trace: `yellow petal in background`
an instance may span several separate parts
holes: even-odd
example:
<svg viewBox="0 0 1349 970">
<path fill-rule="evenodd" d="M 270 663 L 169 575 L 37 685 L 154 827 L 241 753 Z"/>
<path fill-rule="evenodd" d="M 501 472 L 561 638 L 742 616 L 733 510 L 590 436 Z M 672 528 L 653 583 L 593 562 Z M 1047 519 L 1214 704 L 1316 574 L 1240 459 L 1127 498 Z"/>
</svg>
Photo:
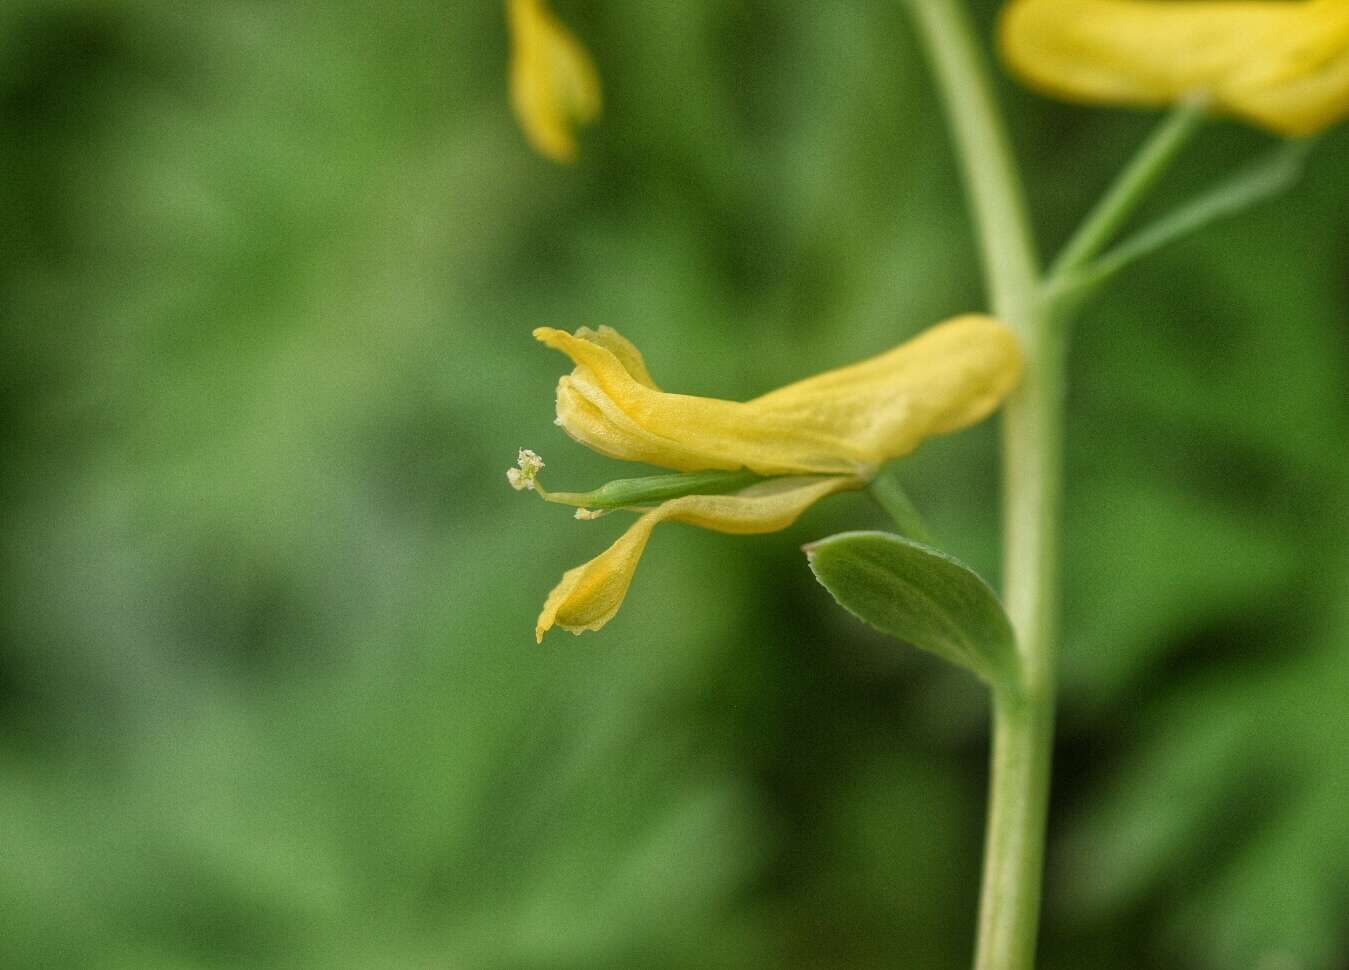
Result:
<svg viewBox="0 0 1349 970">
<path fill-rule="evenodd" d="M 1217 108 L 1286 135 L 1308 135 L 1349 116 L 1349 0 L 1011 0 L 1001 22 L 1001 44 L 1006 62 L 1028 83 L 1065 99 L 1116 104 L 1161 105 L 1195 94 L 1208 96 Z"/>
<path fill-rule="evenodd" d="M 550 11 L 543 0 L 508 0 L 508 18 L 512 43 L 510 86 L 513 107 L 526 136 L 537 151 L 555 161 L 567 163 L 575 161 L 577 155 L 576 126 L 593 123 L 601 111 L 601 90 L 597 72 L 587 51 Z"/>
<path fill-rule="evenodd" d="M 707 529 L 734 534 L 754 534 L 778 531 L 789 526 L 809 507 L 829 494 L 862 487 L 865 483 L 857 478 L 837 476 L 833 477 L 789 477 L 758 483 L 731 495 L 692 495 L 670 500 L 643 514 L 624 534 L 599 556 L 580 566 L 567 571 L 547 599 L 535 627 L 538 642 L 555 624 L 575 634 L 600 628 L 614 616 L 624 600 L 637 565 L 654 527 L 662 521 L 680 521 Z"/>
<path fill-rule="evenodd" d="M 988 416 L 1018 383 L 1023 365 L 1018 339 L 1001 323 L 983 315 L 967 315 L 950 320 L 875 358 L 809 378 L 744 403 L 663 392 L 655 387 L 636 348 L 612 331 L 570 333 L 545 327 L 535 331 L 536 339 L 570 356 L 577 367 L 558 382 L 557 420 L 574 439 L 606 455 L 684 471 L 747 468 L 759 474 L 866 474 L 885 461 L 911 452 L 928 436 L 959 430 Z"/>
</svg>

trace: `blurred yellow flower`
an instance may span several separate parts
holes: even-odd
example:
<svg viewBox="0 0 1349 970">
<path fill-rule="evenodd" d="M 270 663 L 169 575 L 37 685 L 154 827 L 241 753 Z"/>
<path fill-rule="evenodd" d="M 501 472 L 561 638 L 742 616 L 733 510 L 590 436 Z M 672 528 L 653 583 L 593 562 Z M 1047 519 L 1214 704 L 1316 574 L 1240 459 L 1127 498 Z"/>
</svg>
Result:
<svg viewBox="0 0 1349 970">
<path fill-rule="evenodd" d="M 592 123 L 601 112 L 601 90 L 597 72 L 587 51 L 550 11 L 543 0 L 507 0 L 511 42 L 510 90 L 513 108 L 525 134 L 535 149 L 549 158 L 562 163 L 574 162 L 577 155 L 576 126 Z"/>
<path fill-rule="evenodd" d="M 617 612 L 654 526 L 665 520 L 681 521 L 712 530 L 742 535 L 786 529 L 807 507 L 835 492 L 864 487 L 884 461 L 912 452 L 926 437 L 962 429 L 988 416 L 1019 381 L 1023 364 L 1019 342 L 1003 324 L 984 315 L 967 315 L 950 320 L 877 357 L 803 380 L 744 403 L 669 393 L 658 389 L 636 347 L 611 328 L 567 332 L 539 327 L 535 338 L 571 357 L 576 367 L 558 381 L 557 422 L 575 439 L 606 455 L 686 471 L 746 469 L 769 478 L 727 495 L 682 495 L 648 509 L 610 548 L 586 564 L 568 571 L 549 597 L 535 627 L 538 640 L 555 624 L 574 633 L 600 628 Z M 542 463 L 532 452 L 522 452 L 521 470 L 510 477 L 516 488 L 531 487 Z"/>
<path fill-rule="evenodd" d="M 1140 105 L 1172 103 L 1188 96 L 1207 97 L 1217 109 L 1245 118 L 1278 133 L 1292 136 L 1311 135 L 1349 115 L 1349 0 L 1011 0 L 1001 21 L 1001 45 L 1007 63 L 1027 82 L 1057 96 L 1082 101 Z"/>
</svg>

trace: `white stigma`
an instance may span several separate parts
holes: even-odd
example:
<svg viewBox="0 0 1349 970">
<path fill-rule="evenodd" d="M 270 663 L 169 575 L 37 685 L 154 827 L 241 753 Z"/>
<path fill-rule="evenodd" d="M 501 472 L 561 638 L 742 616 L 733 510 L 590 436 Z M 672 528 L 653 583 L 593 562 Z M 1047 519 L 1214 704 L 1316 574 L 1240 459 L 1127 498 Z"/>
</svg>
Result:
<svg viewBox="0 0 1349 970">
<path fill-rule="evenodd" d="M 544 462 L 538 454 L 528 449 L 520 449 L 517 460 L 518 467 L 508 469 L 506 476 L 509 483 L 513 489 L 519 491 L 535 489 L 535 480 L 538 473 L 544 466 Z"/>
</svg>

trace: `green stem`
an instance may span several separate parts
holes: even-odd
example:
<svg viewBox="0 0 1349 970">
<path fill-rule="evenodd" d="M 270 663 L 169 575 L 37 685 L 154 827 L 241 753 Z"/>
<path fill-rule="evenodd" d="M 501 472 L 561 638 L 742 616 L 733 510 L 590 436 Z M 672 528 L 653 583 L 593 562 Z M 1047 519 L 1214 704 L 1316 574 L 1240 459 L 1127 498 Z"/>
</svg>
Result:
<svg viewBox="0 0 1349 970">
<path fill-rule="evenodd" d="M 1018 331 L 1024 340 L 1032 340 L 1038 288 L 1037 259 L 1012 151 L 992 91 L 989 75 L 965 8 L 953 0 L 909 0 L 940 87 L 970 200 L 986 281 L 995 314 Z"/>
<path fill-rule="evenodd" d="M 1004 599 L 1018 639 L 1024 674 L 1023 683 L 995 692 L 989 806 L 975 966 L 979 970 L 1028 970 L 1033 966 L 1039 915 L 1054 717 L 1054 663 L 1058 593 L 1058 528 L 1060 497 L 1063 390 L 1063 331 L 1041 300 L 1036 256 L 1016 169 L 985 62 L 968 15 L 960 0 L 909 0 L 942 92 L 979 237 L 992 310 L 1021 336 L 1026 359 L 1025 378 L 1003 411 L 1004 485 Z"/>
<path fill-rule="evenodd" d="M 1216 184 L 1109 249 L 1086 265 L 1053 280 L 1050 298 L 1067 306 L 1086 298 L 1130 264 L 1220 219 L 1234 215 L 1286 191 L 1301 178 L 1313 142 L 1306 140 L 1286 143 Z"/>
<path fill-rule="evenodd" d="M 1203 99 L 1191 99 L 1181 103 L 1166 116 L 1085 219 L 1053 264 L 1048 276 L 1051 283 L 1083 267 L 1109 245 L 1209 116 Z"/>
</svg>

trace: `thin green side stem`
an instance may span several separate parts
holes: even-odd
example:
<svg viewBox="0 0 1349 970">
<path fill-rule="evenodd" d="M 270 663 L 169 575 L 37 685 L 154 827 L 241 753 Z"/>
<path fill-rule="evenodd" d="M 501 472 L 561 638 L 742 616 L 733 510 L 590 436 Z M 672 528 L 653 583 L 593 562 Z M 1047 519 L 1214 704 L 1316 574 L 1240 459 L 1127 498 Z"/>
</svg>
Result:
<svg viewBox="0 0 1349 970">
<path fill-rule="evenodd" d="M 1067 305 L 1091 294 L 1129 265 L 1216 221 L 1236 214 L 1285 192 L 1301 178 L 1314 143 L 1309 140 L 1284 143 L 1249 165 L 1237 171 L 1107 250 L 1087 264 L 1052 281 L 1052 298 Z"/>
<path fill-rule="evenodd" d="M 967 12 L 960 0 L 909 0 L 939 83 L 971 203 L 993 312 L 1021 335 L 1026 359 L 1026 377 L 1003 411 L 1004 489 L 1004 600 L 1017 635 L 1023 673 L 1022 683 L 995 690 L 989 807 L 975 962 L 976 970 L 1029 970 L 1033 966 L 1039 915 L 1053 733 L 1063 390 L 1062 331 L 1040 298 L 1037 261 L 1018 176 L 985 61 Z"/>
<path fill-rule="evenodd" d="M 1132 215 L 1209 117 L 1205 100 L 1196 98 L 1182 102 L 1165 117 L 1085 219 L 1054 262 L 1047 277 L 1051 282 L 1083 267 L 1113 241 Z"/>
<path fill-rule="evenodd" d="M 921 514 L 899 482 L 893 470 L 884 470 L 868 487 L 868 492 L 876 503 L 884 510 L 902 534 L 915 541 L 927 544 L 931 544 L 931 534 Z"/>
</svg>

